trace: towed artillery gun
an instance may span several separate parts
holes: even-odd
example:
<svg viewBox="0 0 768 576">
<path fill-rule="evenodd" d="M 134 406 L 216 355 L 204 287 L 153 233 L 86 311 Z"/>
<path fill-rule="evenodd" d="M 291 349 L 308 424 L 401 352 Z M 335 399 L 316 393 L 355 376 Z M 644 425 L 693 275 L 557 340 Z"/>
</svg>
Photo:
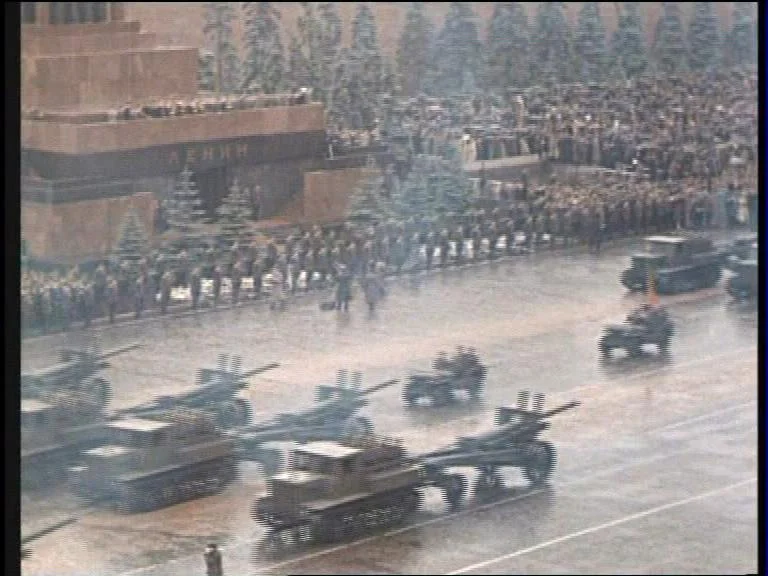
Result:
<svg viewBox="0 0 768 576">
<path fill-rule="evenodd" d="M 449 358 L 445 352 L 441 352 L 433 362 L 434 373 L 411 374 L 403 391 L 403 398 L 408 406 L 414 406 L 421 398 L 428 398 L 432 406 L 444 406 L 457 401 L 457 392 L 465 392 L 471 400 L 476 401 L 482 393 L 487 373 L 487 369 L 480 360 L 474 348 L 466 348 L 459 346 L 454 356 Z"/>
<path fill-rule="evenodd" d="M 673 294 L 714 287 L 720 279 L 725 255 L 715 247 L 710 239 L 691 235 L 692 236 L 654 236 L 646 238 L 646 248 L 644 252 L 631 256 L 631 267 L 623 271 L 621 277 L 621 283 L 631 291 L 643 291 L 647 289 L 649 275 L 655 276 L 656 291 L 660 294 Z"/>
<path fill-rule="evenodd" d="M 48 487 L 58 482 L 69 463 L 83 450 L 98 444 L 102 434 L 105 416 L 101 405 L 88 393 L 64 391 L 57 393 L 47 393 L 47 402 L 33 398 L 22 398 L 21 403 L 20 429 L 21 433 L 21 490 L 33 490 Z"/>
<path fill-rule="evenodd" d="M 248 387 L 247 379 L 253 376 L 278 367 L 279 363 L 271 363 L 246 372 L 242 372 L 242 358 L 234 355 L 230 363 L 229 356 L 221 354 L 218 359 L 218 367 L 214 369 L 203 368 L 198 371 L 195 390 L 177 395 L 160 396 L 145 404 L 119 411 L 116 415 L 121 417 L 144 418 L 155 416 L 179 408 L 191 409 L 209 413 L 220 428 L 230 429 L 248 425 L 252 420 L 252 412 L 248 401 L 242 398 L 236 398 L 237 394 Z"/>
<path fill-rule="evenodd" d="M 598 344 L 600 351 L 604 357 L 609 357 L 613 349 L 625 349 L 630 357 L 637 357 L 641 355 L 643 346 L 649 344 L 655 345 L 661 354 L 668 354 L 670 340 L 674 333 L 674 325 L 667 311 L 661 307 L 645 304 L 630 313 L 623 324 L 615 324 L 606 326 Z"/>
<path fill-rule="evenodd" d="M 759 292 L 758 273 L 758 246 L 755 241 L 744 258 L 734 257 L 730 262 L 730 270 L 734 273 L 728 280 L 726 286 L 727 293 L 737 301 L 743 302 L 757 298 Z"/>
<path fill-rule="evenodd" d="M 112 394 L 111 384 L 97 374 L 110 366 L 108 359 L 123 353 L 139 348 L 141 344 L 133 344 L 113 349 L 102 353 L 98 344 L 95 340 L 81 350 L 66 348 L 59 350 L 60 363 L 45 369 L 21 374 L 21 392 L 22 398 L 35 398 L 45 401 L 51 393 L 57 393 L 61 391 L 68 391 L 84 393 L 96 400 L 103 409 L 108 403 Z"/>
<path fill-rule="evenodd" d="M 282 457 L 280 451 L 263 446 L 268 443 L 284 441 L 307 442 L 322 440 L 340 440 L 346 438 L 366 435 L 373 432 L 373 426 L 369 419 L 358 415 L 358 412 L 368 404 L 368 397 L 375 392 L 396 384 L 398 380 L 390 380 L 362 389 L 362 375 L 356 371 L 352 376 L 352 384 L 348 383 L 348 372 L 344 370 L 338 372 L 337 385 L 320 385 L 317 389 L 317 405 L 298 413 L 277 415 L 274 419 L 231 431 L 230 435 L 236 438 L 241 459 L 260 462 L 268 475 L 274 475 L 282 466 Z"/>
<path fill-rule="evenodd" d="M 474 437 L 461 437 L 450 447 L 421 455 L 429 474 L 445 474 L 447 469 L 458 467 L 476 468 L 480 474 L 475 485 L 475 493 L 483 493 L 502 488 L 502 480 L 498 473 L 499 468 L 509 467 L 522 469 L 524 477 L 533 485 L 545 483 L 552 473 L 556 460 L 555 447 L 549 442 L 540 440 L 539 435 L 551 426 L 548 421 L 551 417 L 581 405 L 576 400 L 544 412 L 544 394 L 535 394 L 533 402 L 533 408 L 529 410 L 530 392 L 524 390 L 519 392 L 516 406 L 498 408 L 496 412 L 496 429 Z M 454 474 L 444 494 L 450 506 L 454 508 L 460 504 L 466 490 L 465 478 Z"/>
<path fill-rule="evenodd" d="M 547 481 L 555 462 L 555 451 L 550 443 L 538 440 L 538 435 L 549 426 L 547 419 L 580 404 L 572 402 L 543 413 L 543 394 L 536 395 L 533 411 L 527 408 L 529 393 L 521 391 L 517 407 L 500 408 L 497 416 L 498 430 L 475 438 L 463 438 L 451 447 L 418 457 L 409 457 L 400 442 L 369 436 L 337 442 L 325 441 L 309 443 L 294 449 L 288 471 L 268 480 L 268 493 L 254 502 L 251 511 L 253 519 L 269 528 L 268 543 L 277 545 L 287 533 L 296 542 L 334 541 L 371 529 L 379 529 L 401 523 L 418 510 L 423 500 L 422 490 L 431 487 L 440 489 L 453 509 L 460 504 L 466 490 L 466 481 L 463 475 L 448 472 L 448 468 L 475 467 L 481 471 L 480 489 L 502 486 L 496 470 L 501 467 L 520 467 L 533 484 Z"/>
<path fill-rule="evenodd" d="M 103 503 L 114 506 L 119 512 L 129 513 L 153 510 L 188 500 L 220 492 L 237 477 L 237 459 L 234 442 L 218 429 L 209 414 L 188 410 L 177 410 L 147 418 L 124 418 L 111 421 L 106 425 L 107 436 L 104 443 L 83 452 L 77 463 L 68 470 L 68 484 L 75 494 L 90 502 Z"/>
</svg>

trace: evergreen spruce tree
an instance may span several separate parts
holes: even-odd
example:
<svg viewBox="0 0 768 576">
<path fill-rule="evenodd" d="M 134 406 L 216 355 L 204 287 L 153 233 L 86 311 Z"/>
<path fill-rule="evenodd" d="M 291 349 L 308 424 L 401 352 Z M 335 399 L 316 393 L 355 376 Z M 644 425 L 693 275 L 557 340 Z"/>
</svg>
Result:
<svg viewBox="0 0 768 576">
<path fill-rule="evenodd" d="M 201 202 L 197 188 L 192 178 L 192 172 L 185 166 L 175 183 L 174 189 L 166 205 L 166 219 L 170 228 L 178 230 L 182 232 L 188 232 L 192 226 L 204 213 L 200 208 Z"/>
<path fill-rule="evenodd" d="M 605 31 L 598 3 L 594 2 L 584 2 L 580 11 L 575 43 L 581 66 L 583 80 L 589 82 L 599 82 L 605 77 L 606 67 Z"/>
<path fill-rule="evenodd" d="M 232 2 L 212 2 L 205 5 L 205 18 L 204 33 L 207 49 L 213 56 L 213 68 L 214 84 L 216 92 L 231 93 L 239 88 L 240 68 L 240 61 L 235 42 L 232 25 L 235 15 L 235 9 Z"/>
<path fill-rule="evenodd" d="M 486 75 L 485 85 L 491 90 L 503 95 L 507 87 L 524 87 L 528 85 L 530 68 L 529 36 L 527 15 L 521 4 L 517 2 L 500 2 L 495 4 L 493 13 L 490 23 L 486 45 L 484 70 Z"/>
<path fill-rule="evenodd" d="M 308 2 L 301 2 L 303 12 L 297 20 L 298 38 L 296 38 L 297 46 L 293 46 L 293 39 L 289 52 L 290 63 L 289 67 L 292 72 L 296 70 L 293 81 L 302 86 L 311 87 L 313 91 L 313 97 L 325 102 L 325 96 L 320 81 L 321 64 L 320 59 L 320 45 L 321 35 L 320 24 L 314 7 L 316 3 Z"/>
<path fill-rule="evenodd" d="M 613 37 L 611 53 L 627 77 L 633 78 L 640 75 L 646 70 L 648 63 L 644 30 L 638 2 L 626 2 L 623 9 L 618 15 L 618 25 Z M 615 3 L 618 11 L 618 3 Z"/>
<path fill-rule="evenodd" d="M 481 67 L 481 46 L 478 35 L 476 16 L 469 2 L 451 2 L 444 24 L 437 37 L 432 54 L 432 89 L 434 93 L 447 95 L 474 92 L 482 76 Z"/>
<path fill-rule="evenodd" d="M 319 96 L 329 109 L 333 104 L 333 95 L 342 79 L 338 74 L 339 70 L 347 71 L 346 56 L 341 54 L 342 23 L 335 2 L 323 3 L 318 6 L 319 18 L 318 24 L 317 53 L 310 56 L 313 70 L 317 70 Z M 339 60 L 344 60 L 341 64 Z"/>
<path fill-rule="evenodd" d="M 283 73 L 283 48 L 280 37 L 280 14 L 271 2 L 248 2 L 243 3 L 245 15 L 245 28 L 244 39 L 246 53 L 244 86 L 247 91 L 254 85 L 258 86 L 263 92 L 268 94 L 277 92 L 282 89 Z"/>
<path fill-rule="evenodd" d="M 215 67 L 215 58 L 212 52 L 205 50 L 200 50 L 198 60 L 198 79 L 199 89 L 202 91 L 212 92 L 216 90 Z"/>
<path fill-rule="evenodd" d="M 328 117 L 331 125 L 348 126 L 350 122 L 357 122 L 351 117 L 354 111 L 351 104 L 353 100 L 355 87 L 352 83 L 349 72 L 349 57 L 347 48 L 342 48 L 339 52 L 329 71 L 332 83 L 327 84 L 326 92 Z"/>
<path fill-rule="evenodd" d="M 143 225 L 136 211 L 132 208 L 125 216 L 121 225 L 121 229 L 118 242 L 113 252 L 115 259 L 120 263 L 127 263 L 131 268 L 135 268 L 147 252 L 147 236 Z"/>
<path fill-rule="evenodd" d="M 398 217 L 406 219 L 412 216 L 420 216 L 432 219 L 448 213 L 463 213 L 470 205 L 469 182 L 458 160 L 458 152 L 453 148 L 452 153 L 444 156 L 419 155 L 415 157 L 410 171 L 404 183 L 392 195 L 392 210 Z"/>
<path fill-rule="evenodd" d="M 228 193 L 222 200 L 221 204 L 216 211 L 219 218 L 219 222 L 222 234 L 230 243 L 240 240 L 244 235 L 247 229 L 247 222 L 251 213 L 251 199 L 248 191 L 240 186 L 238 180 L 236 179 L 230 187 Z"/>
<path fill-rule="evenodd" d="M 535 54 L 536 72 L 540 81 L 547 81 L 551 79 L 561 82 L 567 82 L 574 78 L 579 69 L 574 69 L 574 52 L 572 48 L 572 35 L 565 14 L 564 2 L 541 2 L 538 6 L 536 18 L 534 50 Z"/>
<path fill-rule="evenodd" d="M 659 72 L 663 74 L 675 74 L 680 71 L 687 69 L 688 57 L 681 18 L 679 4 L 675 2 L 663 2 L 663 13 L 656 25 L 654 40 L 654 58 Z"/>
<path fill-rule="evenodd" d="M 398 93 L 398 84 L 394 66 L 391 58 L 385 57 L 383 61 L 380 84 L 381 93 L 393 96 Z"/>
<path fill-rule="evenodd" d="M 429 69 L 429 62 L 432 39 L 432 23 L 424 12 L 423 3 L 419 2 L 411 2 L 406 14 L 405 21 L 399 40 L 396 58 L 397 64 L 397 70 L 404 95 L 413 96 L 423 91 L 425 79 Z"/>
<path fill-rule="evenodd" d="M 372 129 L 376 115 L 377 101 L 380 93 L 382 74 L 382 62 L 378 43 L 376 25 L 372 11 L 366 3 L 358 3 L 357 11 L 352 23 L 352 40 L 347 59 L 348 65 L 347 87 L 349 91 L 350 103 L 349 116 L 350 126 L 356 129 Z"/>
<path fill-rule="evenodd" d="M 724 48 L 727 66 L 751 66 L 757 62 L 757 28 L 752 14 L 753 4 L 744 2 L 733 2 L 732 27 L 727 37 L 727 42 Z"/>
<path fill-rule="evenodd" d="M 391 217 L 391 213 L 388 199 L 384 197 L 383 193 L 384 187 L 384 177 L 379 173 L 375 174 L 371 174 L 358 185 L 352 195 L 347 213 L 349 218 L 354 221 L 363 222 L 379 222 L 387 220 Z"/>
<path fill-rule="evenodd" d="M 287 77 L 288 83 L 293 90 L 303 87 L 308 87 L 312 86 L 311 76 L 309 68 L 309 62 L 302 49 L 300 39 L 296 36 L 291 34 L 290 38 L 288 52 L 288 64 Z"/>
<path fill-rule="evenodd" d="M 688 31 L 689 57 L 690 66 L 692 70 L 706 70 L 717 66 L 720 62 L 720 53 L 719 24 L 712 2 L 695 2 L 693 17 L 690 22 Z"/>
</svg>

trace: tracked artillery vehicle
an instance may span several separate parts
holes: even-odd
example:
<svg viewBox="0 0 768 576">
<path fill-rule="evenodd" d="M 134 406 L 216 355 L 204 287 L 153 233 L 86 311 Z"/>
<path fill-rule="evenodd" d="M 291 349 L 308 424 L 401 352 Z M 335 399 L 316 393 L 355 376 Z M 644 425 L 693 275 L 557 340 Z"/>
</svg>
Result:
<svg viewBox="0 0 768 576">
<path fill-rule="evenodd" d="M 198 371 L 195 390 L 177 395 L 160 396 L 147 403 L 120 411 L 116 415 L 121 417 L 144 418 L 160 415 L 178 408 L 197 410 L 209 414 L 221 429 L 230 429 L 248 425 L 252 420 L 252 411 L 247 399 L 237 397 L 238 393 L 248 388 L 247 379 L 253 376 L 278 367 L 279 363 L 271 363 L 246 372 L 242 372 L 242 357 L 234 356 L 231 361 L 227 355 L 219 355 L 217 369 L 202 368 Z"/>
<path fill-rule="evenodd" d="M 88 346 L 81 350 L 66 348 L 59 350 L 60 363 L 45 369 L 21 374 L 21 398 L 34 398 L 45 401 L 53 394 L 65 391 L 83 393 L 94 399 L 103 409 L 112 397 L 112 389 L 108 381 L 97 375 L 110 366 L 108 359 L 123 353 L 139 348 L 140 344 L 132 344 L 107 351 L 102 353 L 98 344 L 93 340 Z"/>
<path fill-rule="evenodd" d="M 86 500 L 113 506 L 119 511 L 129 513 L 153 510 L 183 501 L 217 493 L 234 480 L 237 474 L 237 459 L 233 441 L 222 434 L 208 415 L 194 411 L 174 411 L 150 419 L 128 418 L 108 422 L 108 442 L 81 453 L 77 464 L 69 468 L 68 483 L 73 492 Z"/>
<path fill-rule="evenodd" d="M 449 357 L 442 351 L 433 362 L 434 373 L 411 374 L 403 390 L 403 398 L 408 406 L 414 406 L 422 399 L 429 399 L 431 406 L 443 406 L 456 402 L 459 397 L 457 393 L 464 392 L 472 400 L 477 400 L 483 392 L 487 370 L 480 360 L 476 352 L 473 348 L 466 349 L 460 346 L 453 357 Z"/>
<path fill-rule="evenodd" d="M 242 459 L 260 462 L 269 476 L 275 474 L 283 465 L 281 451 L 264 446 L 273 442 L 287 441 L 304 442 L 323 440 L 331 441 L 367 435 L 373 433 L 373 426 L 370 420 L 357 413 L 368 404 L 368 397 L 375 392 L 396 384 L 398 380 L 389 380 L 367 388 L 362 388 L 362 374 L 355 372 L 352 376 L 352 383 L 348 382 L 349 373 L 343 370 L 338 373 L 336 385 L 320 385 L 317 389 L 317 404 L 313 407 L 303 411 L 291 414 L 279 414 L 272 420 L 248 426 L 232 431 L 231 435 L 237 442 L 239 455 Z"/>
<path fill-rule="evenodd" d="M 104 416 L 102 408 L 90 395 L 78 392 L 47 393 L 48 403 L 32 398 L 21 399 L 20 429 L 21 433 L 21 490 L 34 490 L 49 487 L 57 483 L 64 473 L 68 464 L 83 450 L 98 444 L 103 430 Z"/>
<path fill-rule="evenodd" d="M 659 294 L 673 294 L 714 287 L 721 277 L 725 255 L 714 247 L 710 239 L 694 236 L 654 236 L 646 238 L 645 252 L 633 255 L 631 267 L 623 271 L 621 278 L 622 284 L 631 291 L 642 291 L 647 289 L 649 276 L 653 276 L 655 280 L 655 288 Z"/>
<path fill-rule="evenodd" d="M 625 349 L 630 357 L 640 356 L 644 345 L 655 345 L 661 354 L 668 354 L 670 341 L 674 333 L 674 325 L 667 311 L 663 307 L 651 306 L 646 304 L 630 313 L 623 324 L 614 324 L 606 326 L 598 344 L 601 354 L 605 357 L 609 357 L 614 349 Z"/>
<path fill-rule="evenodd" d="M 294 542 L 322 542 L 335 541 L 375 528 L 380 529 L 403 522 L 420 507 L 422 500 L 421 488 L 432 484 L 419 460 L 408 457 L 399 441 L 368 437 L 341 443 L 326 441 L 308 443 L 294 450 L 288 471 L 269 480 L 267 495 L 255 501 L 251 510 L 254 520 L 270 528 L 270 541 L 274 542 L 287 533 L 292 535 Z"/>
<path fill-rule="evenodd" d="M 732 296 L 734 300 L 742 302 L 752 300 L 757 298 L 759 292 L 758 271 L 758 247 L 757 242 L 753 243 L 749 252 L 744 258 L 733 258 L 730 263 L 730 268 L 734 275 L 727 280 L 726 289 L 728 294 Z"/>
<path fill-rule="evenodd" d="M 550 427 L 549 418 L 578 406 L 579 402 L 573 401 L 544 412 L 544 394 L 536 394 L 533 401 L 533 408 L 529 409 L 530 391 L 519 391 L 517 406 L 498 408 L 496 412 L 496 429 L 474 437 L 462 437 L 449 447 L 422 455 L 428 475 L 434 477 L 441 475 L 446 478 L 448 469 L 466 467 L 474 468 L 480 473 L 474 489 L 480 496 L 504 486 L 498 469 L 505 468 L 521 468 L 524 477 L 533 485 L 545 483 L 550 477 L 556 462 L 556 451 L 551 442 L 539 440 L 539 435 Z M 453 474 L 445 485 L 445 496 L 450 506 L 455 508 L 459 505 L 466 491 L 466 482 L 462 476 Z"/>
</svg>

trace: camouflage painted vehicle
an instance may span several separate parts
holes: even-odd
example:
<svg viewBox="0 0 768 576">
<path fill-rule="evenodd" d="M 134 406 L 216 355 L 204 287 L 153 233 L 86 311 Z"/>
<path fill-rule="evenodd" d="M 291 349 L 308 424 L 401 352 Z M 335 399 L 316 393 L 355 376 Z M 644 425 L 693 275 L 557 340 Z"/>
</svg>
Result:
<svg viewBox="0 0 768 576">
<path fill-rule="evenodd" d="M 101 353 L 98 343 L 94 340 L 82 350 L 66 348 L 59 350 L 60 363 L 42 370 L 28 372 L 21 375 L 21 398 L 35 398 L 45 401 L 51 393 L 56 394 L 63 391 L 69 391 L 87 394 L 103 408 L 107 406 L 112 396 L 111 384 L 97 374 L 109 367 L 108 358 L 139 348 L 140 344 L 132 344 Z"/>
<path fill-rule="evenodd" d="M 614 349 L 624 349 L 630 357 L 636 357 L 641 355 L 643 346 L 650 344 L 655 345 L 661 354 L 668 353 L 670 340 L 674 334 L 674 325 L 665 308 L 644 305 L 628 315 L 624 323 L 606 326 L 598 344 L 600 351 L 605 358 L 609 356 Z"/>
<path fill-rule="evenodd" d="M 21 403 L 21 490 L 33 490 L 49 487 L 59 482 L 66 470 L 67 465 L 83 450 L 98 444 L 102 436 L 105 416 L 101 407 L 90 395 L 76 392 L 61 392 L 57 394 L 48 394 L 48 403 L 32 398 L 22 398 Z"/>
<path fill-rule="evenodd" d="M 73 492 L 86 500 L 116 507 L 118 511 L 128 513 L 152 510 L 188 500 L 217 493 L 234 480 L 237 474 L 237 459 L 233 441 L 220 433 L 211 418 L 203 413 L 192 411 L 175 411 L 150 419 L 128 418 L 109 422 L 107 443 L 85 451 L 80 456 L 77 464 L 69 468 L 68 483 Z"/>
<path fill-rule="evenodd" d="M 756 242 L 752 244 L 749 252 L 744 259 L 736 259 L 731 261 L 730 267 L 733 274 L 727 281 L 726 290 L 736 301 L 746 301 L 756 299 L 759 293 L 758 266 L 758 246 Z"/>
<path fill-rule="evenodd" d="M 631 291 L 643 291 L 647 289 L 649 274 L 653 274 L 655 281 L 655 289 L 660 294 L 672 294 L 691 291 L 715 286 L 720 279 L 725 255 L 717 250 L 710 239 L 694 236 L 653 236 L 647 238 L 645 251 L 632 256 L 631 267 L 623 271 L 621 278 L 622 284 Z"/>
<path fill-rule="evenodd" d="M 466 349 L 460 346 L 454 356 L 450 358 L 442 351 L 433 362 L 434 373 L 411 374 L 403 390 L 403 398 L 408 406 L 415 406 L 420 399 L 429 399 L 431 406 L 443 406 L 457 401 L 458 397 L 456 393 L 464 392 L 472 401 L 477 401 L 483 392 L 487 370 L 480 360 L 476 352 L 473 348 Z"/>
</svg>

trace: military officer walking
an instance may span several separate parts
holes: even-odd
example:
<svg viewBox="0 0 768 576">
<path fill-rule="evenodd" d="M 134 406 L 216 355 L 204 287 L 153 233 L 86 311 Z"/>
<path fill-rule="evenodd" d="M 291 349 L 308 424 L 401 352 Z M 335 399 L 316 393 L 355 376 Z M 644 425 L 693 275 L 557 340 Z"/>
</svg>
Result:
<svg viewBox="0 0 768 576">
<path fill-rule="evenodd" d="M 221 553 L 216 544 L 213 543 L 208 545 L 205 551 L 204 556 L 206 567 L 206 576 L 223 576 L 223 569 Z"/>
</svg>

